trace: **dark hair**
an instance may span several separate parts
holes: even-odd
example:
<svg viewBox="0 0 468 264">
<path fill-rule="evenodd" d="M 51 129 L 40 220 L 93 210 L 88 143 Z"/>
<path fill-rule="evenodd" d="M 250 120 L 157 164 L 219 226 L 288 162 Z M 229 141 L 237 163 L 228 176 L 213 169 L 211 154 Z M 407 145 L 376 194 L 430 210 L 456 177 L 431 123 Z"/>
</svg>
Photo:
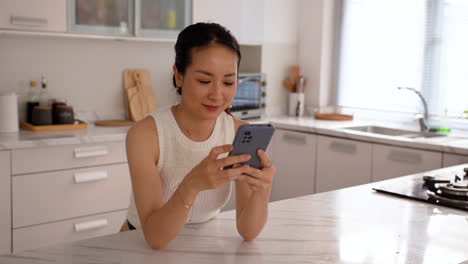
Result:
<svg viewBox="0 0 468 264">
<path fill-rule="evenodd" d="M 198 23 L 188 26 L 179 33 L 175 47 L 175 66 L 180 73 L 184 74 L 186 69 L 192 62 L 191 54 L 192 48 L 206 46 L 212 43 L 216 43 L 224 45 L 233 50 L 237 54 L 238 60 L 238 68 L 241 58 L 240 47 L 235 37 L 224 27 L 216 23 Z M 174 74 L 173 77 L 173 84 L 179 95 L 182 93 L 182 87 L 177 87 Z"/>
</svg>

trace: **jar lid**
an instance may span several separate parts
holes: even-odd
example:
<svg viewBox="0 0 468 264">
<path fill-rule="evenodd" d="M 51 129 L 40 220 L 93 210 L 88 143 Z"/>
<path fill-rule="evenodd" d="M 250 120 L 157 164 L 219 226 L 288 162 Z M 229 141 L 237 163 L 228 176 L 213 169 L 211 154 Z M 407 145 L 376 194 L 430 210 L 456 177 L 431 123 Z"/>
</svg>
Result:
<svg viewBox="0 0 468 264">
<path fill-rule="evenodd" d="M 73 107 L 69 105 L 57 105 L 56 108 L 67 109 L 72 109 Z"/>
<path fill-rule="evenodd" d="M 45 110 L 51 110 L 51 107 L 49 106 L 34 106 L 33 110 L 34 109 Z"/>
</svg>

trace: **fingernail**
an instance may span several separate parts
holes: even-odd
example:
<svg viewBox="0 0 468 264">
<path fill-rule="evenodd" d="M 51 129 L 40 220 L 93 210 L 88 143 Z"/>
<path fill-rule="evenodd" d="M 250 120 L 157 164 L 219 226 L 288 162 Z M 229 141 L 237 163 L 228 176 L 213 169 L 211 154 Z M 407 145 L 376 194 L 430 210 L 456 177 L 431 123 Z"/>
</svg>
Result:
<svg viewBox="0 0 468 264">
<path fill-rule="evenodd" d="M 245 157 L 245 159 L 249 160 L 251 157 L 249 154 L 246 154 Z"/>
<path fill-rule="evenodd" d="M 261 149 L 259 149 L 258 152 L 259 154 L 263 154 L 264 151 Z"/>
</svg>

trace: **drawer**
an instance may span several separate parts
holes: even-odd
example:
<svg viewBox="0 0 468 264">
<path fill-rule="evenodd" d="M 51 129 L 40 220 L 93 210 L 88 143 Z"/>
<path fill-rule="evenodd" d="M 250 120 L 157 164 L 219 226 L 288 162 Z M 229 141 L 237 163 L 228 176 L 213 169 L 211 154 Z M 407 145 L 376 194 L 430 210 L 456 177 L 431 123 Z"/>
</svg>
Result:
<svg viewBox="0 0 468 264">
<path fill-rule="evenodd" d="M 120 164 L 81 169 L 71 170 L 16 176 L 12 177 L 12 194 L 13 228 L 24 227 L 26 226 L 67 219 L 105 212 L 113 210 L 119 210 L 128 208 L 129 200 L 131 192 L 131 182 L 127 163 Z"/>
<path fill-rule="evenodd" d="M 80 240 L 117 233 L 120 229 L 127 215 L 127 210 L 122 210 L 120 211 L 112 212 L 67 220 L 28 227 L 15 229 L 13 231 L 13 253 L 17 253 L 21 251 L 48 246 L 60 243 L 64 243 L 73 241 Z"/>
<path fill-rule="evenodd" d="M 373 145 L 372 168 L 372 181 L 375 182 L 420 172 L 441 168 L 442 162 L 442 153 L 433 151 L 420 150 L 398 147 L 375 144 Z"/>
<path fill-rule="evenodd" d="M 109 164 L 127 162 L 126 155 L 125 144 L 123 140 L 121 142 L 111 142 L 95 144 L 84 144 L 60 146 L 48 147 L 43 147 L 28 149 L 16 149 L 12 151 L 12 175 L 31 173 L 83 167 Z"/>
</svg>

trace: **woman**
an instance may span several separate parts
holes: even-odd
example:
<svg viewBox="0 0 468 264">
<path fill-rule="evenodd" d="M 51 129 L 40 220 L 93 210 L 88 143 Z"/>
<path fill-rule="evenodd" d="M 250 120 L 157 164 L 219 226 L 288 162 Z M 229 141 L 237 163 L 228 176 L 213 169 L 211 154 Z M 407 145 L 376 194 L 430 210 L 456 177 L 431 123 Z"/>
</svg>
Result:
<svg viewBox="0 0 468 264">
<path fill-rule="evenodd" d="M 236 180 L 236 220 L 238 233 L 246 240 L 252 240 L 260 233 L 267 219 L 269 195 L 275 169 L 263 150 L 257 151 L 262 163 L 260 169 L 238 164 L 249 159 L 249 155 L 227 156 L 228 152 L 232 150 L 232 142 L 239 126 L 248 123 L 235 118 L 228 112 L 236 90 L 238 68 L 241 57 L 239 45 L 234 37 L 222 26 L 212 23 L 199 23 L 187 27 L 179 34 L 175 48 L 176 53 L 173 82 L 181 98 L 180 103 L 165 109 L 159 109 L 133 126 L 128 132 L 126 141 L 128 162 L 132 181 L 133 193 L 128 213 L 129 227 L 142 228 L 147 243 L 155 249 L 161 249 L 181 231 L 185 223 L 198 223 L 206 221 L 216 216 L 229 199 L 231 191 L 231 181 Z M 227 165 L 236 165 L 231 169 L 221 170 Z"/>
</svg>

